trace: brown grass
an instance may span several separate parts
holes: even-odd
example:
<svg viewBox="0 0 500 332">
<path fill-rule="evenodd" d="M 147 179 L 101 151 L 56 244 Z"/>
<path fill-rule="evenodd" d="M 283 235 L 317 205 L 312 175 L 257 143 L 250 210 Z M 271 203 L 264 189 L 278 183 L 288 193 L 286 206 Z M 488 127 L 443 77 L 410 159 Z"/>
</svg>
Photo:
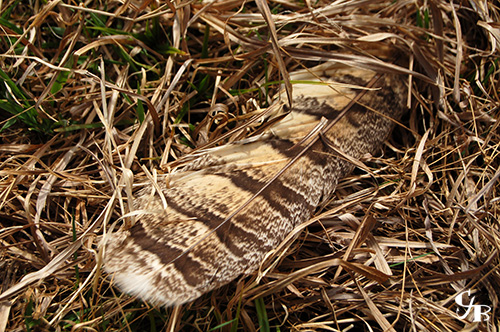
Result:
<svg viewBox="0 0 500 332">
<path fill-rule="evenodd" d="M 497 2 L 379 1 L 257 1 L 223 0 L 212 3 L 135 1 L 85 2 L 33 1 L 33 6 L 11 0 L 0 2 L 0 68 L 3 72 L 0 103 L 0 183 L 0 331 L 159 330 L 255 330 L 338 331 L 499 331 L 500 325 L 498 300 L 500 281 L 499 185 L 499 77 L 500 13 Z M 243 138 L 258 129 L 260 123 L 251 117 L 269 104 L 286 73 L 328 59 L 375 68 L 363 50 L 389 45 L 410 59 L 408 69 L 419 72 L 411 77 L 411 108 L 380 154 L 365 161 L 373 173 L 358 171 L 341 182 L 332 201 L 311 220 L 298 228 L 267 260 L 260 270 L 181 308 L 155 308 L 115 291 L 100 268 L 99 242 L 113 224 L 128 220 L 134 185 L 197 147 Z M 474 322 L 455 301 L 457 294 L 471 289 L 475 304 L 491 307 L 488 321 Z M 377 70 L 394 70 L 389 64 Z"/>
</svg>

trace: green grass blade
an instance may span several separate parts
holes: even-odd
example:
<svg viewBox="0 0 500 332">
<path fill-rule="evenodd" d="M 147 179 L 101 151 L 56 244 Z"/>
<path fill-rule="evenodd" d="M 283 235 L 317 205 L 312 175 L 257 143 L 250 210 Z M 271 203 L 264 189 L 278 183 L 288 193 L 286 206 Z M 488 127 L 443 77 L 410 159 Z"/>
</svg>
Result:
<svg viewBox="0 0 500 332">
<path fill-rule="evenodd" d="M 255 300 L 255 305 L 256 307 L 260 331 L 265 332 L 270 332 L 270 326 L 263 298 L 259 298 Z"/>
</svg>

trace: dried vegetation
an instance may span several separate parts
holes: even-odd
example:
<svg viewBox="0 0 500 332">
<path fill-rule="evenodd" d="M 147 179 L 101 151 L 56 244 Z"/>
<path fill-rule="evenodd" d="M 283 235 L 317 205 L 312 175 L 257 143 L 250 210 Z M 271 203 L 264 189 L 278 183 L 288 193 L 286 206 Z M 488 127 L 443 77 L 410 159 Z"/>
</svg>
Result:
<svg viewBox="0 0 500 332">
<path fill-rule="evenodd" d="M 500 329 L 499 291 L 500 281 L 499 185 L 499 75 L 500 12 L 496 1 L 373 1 L 369 0 L 319 1 L 257 1 L 225 0 L 208 3 L 197 1 L 7 1 L 0 1 L 0 140 L 0 331 L 86 330 L 93 331 L 197 330 L 398 331 L 491 331 Z M 342 181 L 333 200 L 293 234 L 254 275 L 244 277 L 182 308 L 155 308 L 115 291 L 101 271 L 99 242 L 113 223 L 125 220 L 134 194 L 133 185 L 161 170 L 168 172 L 167 164 L 205 144 L 220 144 L 252 134 L 261 124 L 249 120 L 269 105 L 285 72 L 331 59 L 354 65 L 374 66 L 363 50 L 388 46 L 409 59 L 407 69 L 417 72 L 409 81 L 412 93 L 410 110 L 379 155 L 364 161 L 373 172 L 358 171 Z M 492 310 L 478 322 L 455 302 L 458 293 L 469 290 L 482 311 Z"/>
</svg>

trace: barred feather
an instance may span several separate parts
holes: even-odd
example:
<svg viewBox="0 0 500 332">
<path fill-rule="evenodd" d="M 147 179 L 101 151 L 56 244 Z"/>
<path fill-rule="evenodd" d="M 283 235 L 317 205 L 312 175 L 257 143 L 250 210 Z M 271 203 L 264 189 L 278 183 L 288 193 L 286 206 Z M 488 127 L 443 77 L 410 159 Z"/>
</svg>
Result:
<svg viewBox="0 0 500 332">
<path fill-rule="evenodd" d="M 318 80 L 312 73 L 322 75 L 321 80 L 333 84 L 294 84 L 293 109 L 282 121 L 272 127 L 262 136 L 267 139 L 248 143 L 238 143 L 207 151 L 191 164 L 172 174 L 159 184 L 166 201 L 165 208 L 160 194 L 149 189 L 139 193 L 135 208 L 143 213 L 133 227 L 121 229 L 108 238 L 105 259 L 105 268 L 122 290 L 151 302 L 166 305 L 176 305 L 191 301 L 209 291 L 228 283 L 240 275 L 255 271 L 267 253 L 278 245 L 294 227 L 310 218 L 319 204 L 331 196 L 339 179 L 349 173 L 354 167 L 338 151 L 353 158 L 358 158 L 367 153 L 372 153 L 381 145 L 404 110 L 406 90 L 402 77 L 395 75 L 384 75 L 379 78 L 374 89 L 357 89 L 352 86 L 365 86 L 377 76 L 369 70 L 346 68 L 326 64 L 307 71 L 292 73 L 292 80 Z M 304 137 L 320 123 L 321 118 L 337 122 L 320 136 L 312 135 L 303 141 Z"/>
</svg>

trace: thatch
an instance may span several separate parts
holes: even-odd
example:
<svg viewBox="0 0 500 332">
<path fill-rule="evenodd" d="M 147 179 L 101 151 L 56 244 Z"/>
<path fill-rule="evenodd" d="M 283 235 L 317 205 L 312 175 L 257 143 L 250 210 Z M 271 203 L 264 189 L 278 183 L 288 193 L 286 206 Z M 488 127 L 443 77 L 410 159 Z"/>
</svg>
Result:
<svg viewBox="0 0 500 332">
<path fill-rule="evenodd" d="M 1 68 L 0 103 L 0 198 L 0 331 L 89 330 L 215 330 L 380 331 L 491 331 L 500 329 L 498 297 L 500 240 L 498 195 L 499 161 L 499 73 L 500 13 L 497 2 L 473 0 L 467 2 L 346 0 L 342 1 L 259 1 L 223 0 L 214 2 L 92 1 L 83 2 L 27 1 L 0 1 Z M 364 49 L 390 46 L 409 60 L 406 69 L 411 71 L 411 108 L 380 154 L 363 160 L 372 172 L 358 171 L 340 183 L 334 200 L 317 212 L 316 217 L 300 227 L 271 255 L 259 271 L 179 308 L 156 308 L 116 291 L 101 270 L 100 241 L 115 222 L 117 227 L 128 218 L 136 184 L 159 171 L 168 172 L 170 163 L 202 146 L 219 144 L 251 135 L 263 125 L 252 117 L 270 104 L 287 73 L 329 59 L 380 70 L 400 70 L 389 64 L 382 66 L 365 54 Z M 455 302 L 458 294 L 467 290 L 484 312 L 488 307 L 492 310 L 478 322 Z"/>
</svg>

